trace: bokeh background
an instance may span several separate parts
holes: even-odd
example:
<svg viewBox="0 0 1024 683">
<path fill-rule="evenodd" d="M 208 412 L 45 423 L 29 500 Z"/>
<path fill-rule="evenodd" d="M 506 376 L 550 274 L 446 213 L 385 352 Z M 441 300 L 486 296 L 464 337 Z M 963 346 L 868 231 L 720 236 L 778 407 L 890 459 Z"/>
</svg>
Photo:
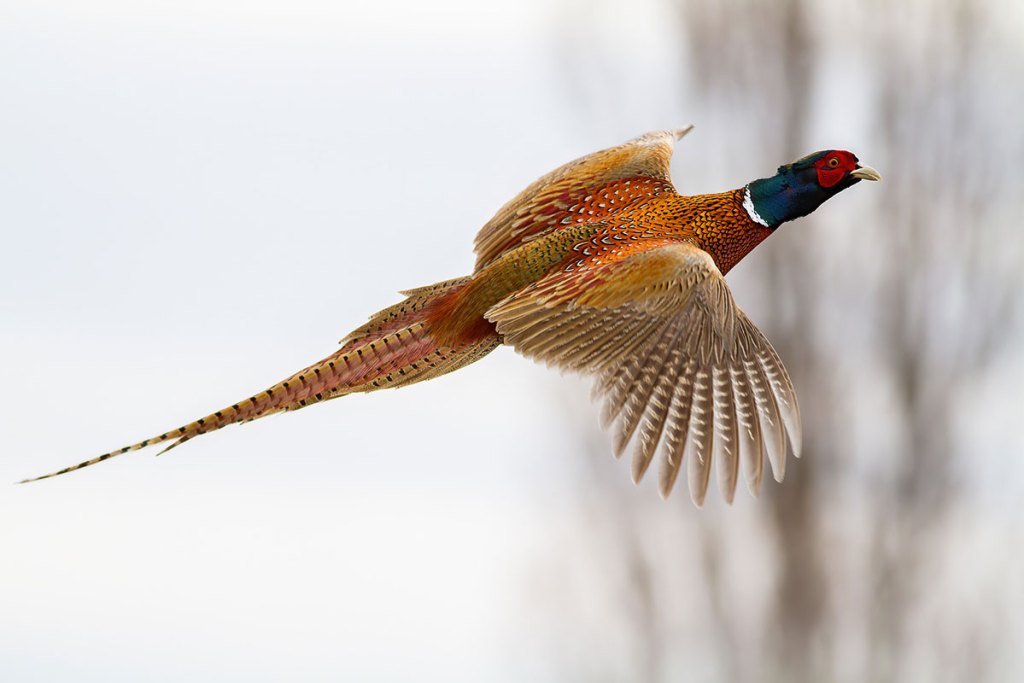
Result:
<svg viewBox="0 0 1024 683">
<path fill-rule="evenodd" d="M 1024 6 L 1013 0 L 832 3 L 746 0 L 335 2 L 65 2 L 1 0 L 0 5 L 0 480 L 14 482 L 161 431 L 238 399 L 329 353 L 335 340 L 405 289 L 469 272 L 472 236 L 498 206 L 537 176 L 567 160 L 651 130 L 694 122 L 698 129 L 679 145 L 672 174 L 684 194 L 734 188 L 816 148 L 848 148 L 885 174 L 885 183 L 859 186 L 778 233 L 729 275 L 738 301 L 772 339 L 793 376 L 803 408 L 806 454 L 756 500 L 741 493 L 730 508 L 716 495 L 699 511 L 682 494 L 660 501 L 652 481 L 635 488 L 600 432 L 585 381 L 547 371 L 504 348 L 463 372 L 405 390 L 359 396 L 209 435 L 159 460 L 137 454 L 58 480 L 0 488 L 0 679 L 7 681 L 750 681 L 1009 681 L 1024 678 L 1024 128 Z"/>
</svg>

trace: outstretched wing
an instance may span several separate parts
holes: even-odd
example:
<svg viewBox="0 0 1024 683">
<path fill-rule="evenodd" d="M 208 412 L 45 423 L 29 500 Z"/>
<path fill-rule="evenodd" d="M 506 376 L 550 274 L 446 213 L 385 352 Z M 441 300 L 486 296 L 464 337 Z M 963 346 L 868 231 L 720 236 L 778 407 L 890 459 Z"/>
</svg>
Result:
<svg viewBox="0 0 1024 683">
<path fill-rule="evenodd" d="M 696 505 L 704 503 L 712 460 L 716 461 L 720 487 L 727 501 L 732 502 L 741 461 L 748 487 L 756 496 L 762 479 L 762 454 L 766 453 L 777 481 L 784 476 L 786 432 L 796 456 L 800 448 L 800 419 L 794 389 L 787 373 L 770 343 L 735 303 L 723 277 L 708 254 L 687 241 L 664 245 L 586 270 L 555 273 L 501 301 L 487 313 L 507 342 L 525 355 L 561 368 L 596 376 L 595 393 L 604 399 L 603 421 L 616 423 L 615 452 L 619 456 L 630 441 L 635 442 L 632 471 L 635 482 L 643 476 L 660 445 L 662 453 L 660 488 L 663 497 L 669 495 L 684 460 L 687 464 L 690 493 Z"/>
<path fill-rule="evenodd" d="M 600 151 L 568 163 L 537 180 L 499 210 L 479 232 L 475 240 L 476 268 L 477 272 L 502 253 L 526 241 L 556 230 L 559 226 L 586 220 L 597 220 L 623 209 L 633 201 L 672 188 L 669 168 L 674 143 L 691 131 L 692 125 L 674 130 L 648 133 L 616 147 Z"/>
</svg>

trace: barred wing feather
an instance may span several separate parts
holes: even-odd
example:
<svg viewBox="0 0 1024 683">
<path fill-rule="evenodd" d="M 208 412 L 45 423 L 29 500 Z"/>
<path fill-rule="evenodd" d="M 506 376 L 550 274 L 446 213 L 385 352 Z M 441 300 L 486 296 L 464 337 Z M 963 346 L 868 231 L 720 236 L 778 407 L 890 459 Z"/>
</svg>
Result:
<svg viewBox="0 0 1024 683">
<path fill-rule="evenodd" d="M 795 393 L 787 372 L 767 339 L 736 305 L 724 279 L 709 255 L 689 242 L 675 242 L 586 269 L 553 273 L 502 301 L 486 313 L 506 342 L 527 356 L 557 367 L 595 376 L 594 394 L 604 399 L 602 421 L 615 425 L 614 448 L 617 456 L 633 443 L 633 480 L 639 481 L 661 449 L 659 487 L 664 497 L 670 493 L 685 462 L 690 494 L 697 506 L 703 503 L 715 461 L 719 485 L 726 500 L 732 502 L 741 467 L 749 490 L 756 495 L 761 485 L 765 454 L 777 481 L 784 476 L 787 434 L 794 454 L 800 455 L 800 417 Z"/>
</svg>

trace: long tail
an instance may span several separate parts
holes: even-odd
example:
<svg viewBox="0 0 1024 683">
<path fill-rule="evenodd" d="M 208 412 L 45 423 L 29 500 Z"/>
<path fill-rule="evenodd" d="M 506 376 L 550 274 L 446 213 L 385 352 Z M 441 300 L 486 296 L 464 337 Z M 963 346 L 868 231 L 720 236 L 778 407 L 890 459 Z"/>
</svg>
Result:
<svg viewBox="0 0 1024 683">
<path fill-rule="evenodd" d="M 367 324 L 355 330 L 342 340 L 338 351 L 263 391 L 178 428 L 104 454 L 70 467 L 19 482 L 26 483 L 69 473 L 129 452 L 164 443 L 169 443 L 160 453 L 166 452 L 198 436 L 232 424 L 244 422 L 280 412 L 299 409 L 323 401 L 352 393 L 404 386 L 452 372 L 485 356 L 501 342 L 493 328 L 478 323 L 453 340 L 447 332 L 443 342 L 431 332 L 452 307 L 452 301 L 470 278 L 462 278 L 404 292 L 406 300 L 374 315 Z"/>
</svg>

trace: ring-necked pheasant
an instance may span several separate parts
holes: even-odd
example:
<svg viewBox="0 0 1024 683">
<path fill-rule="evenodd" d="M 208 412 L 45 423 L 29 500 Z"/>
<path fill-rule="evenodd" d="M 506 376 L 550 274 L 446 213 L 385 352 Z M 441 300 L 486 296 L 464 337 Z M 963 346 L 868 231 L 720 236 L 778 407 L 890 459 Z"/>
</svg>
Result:
<svg viewBox="0 0 1024 683">
<path fill-rule="evenodd" d="M 755 495 L 761 483 L 765 453 L 778 480 L 784 475 L 787 433 L 794 454 L 800 455 L 800 417 L 790 377 L 767 339 L 736 305 L 722 275 L 783 223 L 810 213 L 830 197 L 862 180 L 880 180 L 880 175 L 848 151 L 821 151 L 779 168 L 776 174 L 727 192 L 688 197 L 677 194 L 668 173 L 673 146 L 691 127 L 654 133 L 573 161 L 540 178 L 499 210 L 475 238 L 476 264 L 473 275 L 403 292 L 407 299 L 378 313 L 344 339 L 338 351 L 265 390 L 179 428 L 30 481 L 67 473 L 131 451 L 169 441 L 166 451 L 208 431 L 353 393 L 404 386 L 451 372 L 482 358 L 501 343 L 556 367 L 595 376 L 594 394 L 604 399 L 603 421 L 616 424 L 614 451 L 619 454 L 634 441 L 633 480 L 641 479 L 660 445 L 663 455 L 659 490 L 667 497 L 685 461 L 691 496 L 699 506 L 705 497 L 713 460 L 725 499 L 732 501 L 741 460 L 748 486 Z"/>
</svg>

